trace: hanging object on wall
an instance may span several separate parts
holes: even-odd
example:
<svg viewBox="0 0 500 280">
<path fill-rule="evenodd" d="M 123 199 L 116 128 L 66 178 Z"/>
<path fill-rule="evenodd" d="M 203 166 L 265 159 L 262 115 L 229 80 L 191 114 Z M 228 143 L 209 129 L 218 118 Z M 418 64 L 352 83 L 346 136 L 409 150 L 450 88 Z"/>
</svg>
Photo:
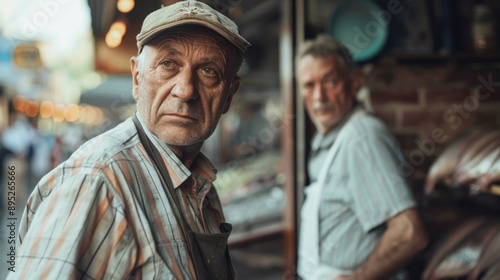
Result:
<svg viewBox="0 0 500 280">
<path fill-rule="evenodd" d="M 479 4 L 474 6 L 472 26 L 471 28 L 473 45 L 473 50 L 477 53 L 495 53 L 497 50 L 497 36 L 498 32 L 497 27 L 498 23 L 492 10 L 489 6 L 484 4 L 480 5 Z"/>
<path fill-rule="evenodd" d="M 394 5 L 386 7 L 388 9 L 382 9 L 372 1 L 364 0 L 343 1 L 335 10 L 332 14 L 328 23 L 327 29 L 330 35 L 343 43 L 349 48 L 353 55 L 353 59 L 357 62 L 369 60 L 379 53 L 383 48 L 386 42 L 388 35 L 388 26 L 392 16 L 399 12 L 400 7 Z"/>
</svg>

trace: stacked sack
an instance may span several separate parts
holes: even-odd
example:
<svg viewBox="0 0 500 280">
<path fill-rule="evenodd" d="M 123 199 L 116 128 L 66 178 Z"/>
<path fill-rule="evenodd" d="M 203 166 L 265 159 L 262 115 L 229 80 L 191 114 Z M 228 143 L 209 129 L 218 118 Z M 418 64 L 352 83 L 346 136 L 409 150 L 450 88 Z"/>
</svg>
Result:
<svg viewBox="0 0 500 280">
<path fill-rule="evenodd" d="M 495 182 L 500 181 L 500 128 L 496 127 L 488 127 L 486 128 L 473 128 L 464 133 L 449 145 L 435 161 L 431 166 L 427 176 L 424 189 L 426 194 L 431 194 L 437 183 L 443 181 L 453 187 L 469 187 L 472 195 L 481 192 L 495 192 L 499 189 L 491 187 Z"/>
</svg>

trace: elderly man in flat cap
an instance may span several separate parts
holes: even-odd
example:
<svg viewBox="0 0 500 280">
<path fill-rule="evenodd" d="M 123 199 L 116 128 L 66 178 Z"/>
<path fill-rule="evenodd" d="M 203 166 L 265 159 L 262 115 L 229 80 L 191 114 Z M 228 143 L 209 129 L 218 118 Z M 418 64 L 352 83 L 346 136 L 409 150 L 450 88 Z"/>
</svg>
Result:
<svg viewBox="0 0 500 280">
<path fill-rule="evenodd" d="M 244 53 L 249 44 L 238 32 L 237 26 L 229 19 L 207 5 L 196 1 L 183 1 L 160 9 L 147 16 L 137 37 L 138 55 L 130 59 L 133 82 L 133 95 L 137 102 L 136 114 L 111 130 L 85 143 L 66 161 L 54 169 L 41 180 L 30 197 L 23 216 L 19 234 L 16 269 L 8 275 L 9 279 L 234 279 L 234 274 L 227 248 L 227 239 L 232 226 L 224 222 L 224 216 L 218 196 L 212 183 L 216 177 L 216 169 L 200 151 L 203 143 L 213 132 L 222 114 L 228 111 L 232 98 L 239 88 L 240 80 L 236 74 L 242 62 Z"/>
</svg>

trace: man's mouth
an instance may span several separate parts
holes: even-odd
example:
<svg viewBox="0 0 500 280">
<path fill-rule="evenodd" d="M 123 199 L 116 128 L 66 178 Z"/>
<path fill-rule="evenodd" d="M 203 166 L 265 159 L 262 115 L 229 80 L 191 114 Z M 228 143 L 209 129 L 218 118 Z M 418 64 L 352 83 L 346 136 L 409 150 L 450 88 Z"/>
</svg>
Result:
<svg viewBox="0 0 500 280">
<path fill-rule="evenodd" d="M 197 119 L 194 116 L 190 115 L 174 113 L 167 113 L 166 116 L 171 118 L 176 119 L 189 120 L 194 121 Z"/>
</svg>

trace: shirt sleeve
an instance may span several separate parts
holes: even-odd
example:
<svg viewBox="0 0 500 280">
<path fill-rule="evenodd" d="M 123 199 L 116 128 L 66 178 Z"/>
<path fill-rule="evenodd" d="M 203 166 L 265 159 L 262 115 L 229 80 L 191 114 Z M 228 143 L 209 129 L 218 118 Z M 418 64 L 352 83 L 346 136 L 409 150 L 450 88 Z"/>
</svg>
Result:
<svg viewBox="0 0 500 280">
<path fill-rule="evenodd" d="M 40 189 L 32 195 L 24 214 L 19 237 L 20 245 L 18 249 L 15 271 L 10 273 L 7 279 L 123 279 L 132 271 L 137 253 L 137 249 L 132 232 L 118 197 L 107 184 L 105 179 L 95 176 L 84 175 L 73 177 L 64 181 L 61 185 L 55 185 L 48 195 L 43 195 Z M 36 205 L 29 205 L 34 202 L 38 201 Z"/>
<path fill-rule="evenodd" d="M 415 201 L 405 178 L 399 172 L 404 159 L 401 154 L 399 145 L 386 128 L 380 124 L 373 127 L 358 127 L 362 132 L 362 137 L 353 141 L 346 143 L 349 147 L 347 150 L 349 151 L 347 167 L 350 172 L 349 180 L 353 180 L 353 183 L 348 185 L 355 186 L 349 190 L 351 198 L 353 202 L 352 207 L 354 212 L 361 224 L 364 230 L 367 232 L 383 224 L 389 219 L 404 210 L 415 206 Z"/>
</svg>

